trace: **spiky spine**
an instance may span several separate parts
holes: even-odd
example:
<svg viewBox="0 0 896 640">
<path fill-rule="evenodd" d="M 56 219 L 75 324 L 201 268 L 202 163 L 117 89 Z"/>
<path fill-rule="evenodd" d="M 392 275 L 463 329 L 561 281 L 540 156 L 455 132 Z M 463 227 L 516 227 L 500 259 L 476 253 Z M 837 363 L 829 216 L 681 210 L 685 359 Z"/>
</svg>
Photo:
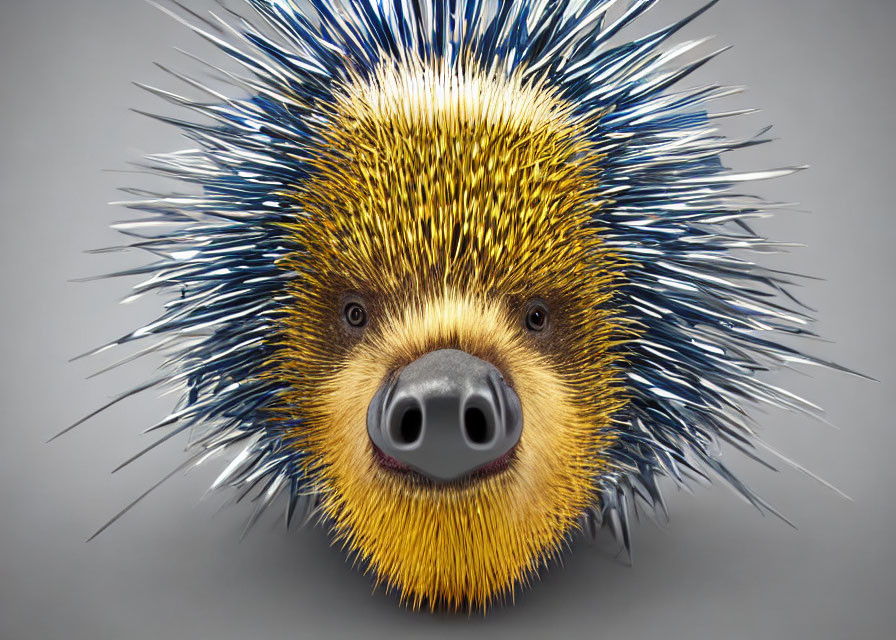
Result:
<svg viewBox="0 0 896 640">
<path fill-rule="evenodd" d="M 775 248 L 750 230 L 745 221 L 763 214 L 768 205 L 735 193 L 738 183 L 784 175 L 793 169 L 737 174 L 724 169 L 719 154 L 760 141 L 719 138 L 703 105 L 732 91 L 715 85 L 670 93 L 672 86 L 713 56 L 676 67 L 673 61 L 698 43 L 660 49 L 665 41 L 700 12 L 651 35 L 611 48 L 607 42 L 657 1 L 633 0 L 615 20 L 607 18 L 614 0 L 571 1 L 526 0 L 493 4 L 477 0 L 312 1 L 315 18 L 310 21 L 291 0 L 245 0 L 253 18 L 230 15 L 193 28 L 244 67 L 248 76 L 223 72 L 233 85 L 255 96 L 246 100 L 224 96 L 184 76 L 177 76 L 209 94 L 211 102 L 199 102 L 157 90 L 153 91 L 214 121 L 211 125 L 165 118 L 197 143 L 194 151 L 151 156 L 145 166 L 154 173 L 200 186 L 202 195 L 173 196 L 134 191 L 142 200 L 129 204 L 151 217 L 118 226 L 159 259 L 148 266 L 114 275 L 149 274 L 134 295 L 158 289 L 176 294 L 160 318 L 111 344 L 120 345 L 155 336 L 159 340 L 144 351 L 171 350 L 163 375 L 119 398 L 159 385 L 185 390 L 176 412 L 152 428 L 168 430 L 160 442 L 191 429 L 192 463 L 240 447 L 239 453 L 214 483 L 257 492 L 255 518 L 281 493 L 289 495 L 288 520 L 302 500 L 313 502 L 301 450 L 286 445 L 284 425 L 266 420 L 266 412 L 288 389 L 266 373 L 278 349 L 265 338 L 281 319 L 292 273 L 282 265 L 289 248 L 282 190 L 309 180 L 335 86 L 409 56 L 445 62 L 450 70 L 464 56 L 487 73 L 519 74 L 524 83 L 544 83 L 580 117 L 594 120 L 587 135 L 602 158 L 599 197 L 607 202 L 594 220 L 605 229 L 602 241 L 628 263 L 622 295 L 624 313 L 644 329 L 632 345 L 625 382 L 631 401 L 617 419 L 626 425 L 612 451 L 614 471 L 600 477 L 598 502 L 583 515 L 589 525 L 608 523 L 628 547 L 628 519 L 634 495 L 663 510 L 657 479 L 667 476 L 680 483 L 711 471 L 762 509 L 769 506 L 733 475 L 714 453 L 720 440 L 749 453 L 757 439 L 743 418 L 747 404 L 765 404 L 812 412 L 816 407 L 757 378 L 757 372 L 795 364 L 824 364 L 776 342 L 778 335 L 808 335 L 809 317 L 778 300 L 788 282 L 783 274 L 755 265 L 734 252 Z"/>
</svg>

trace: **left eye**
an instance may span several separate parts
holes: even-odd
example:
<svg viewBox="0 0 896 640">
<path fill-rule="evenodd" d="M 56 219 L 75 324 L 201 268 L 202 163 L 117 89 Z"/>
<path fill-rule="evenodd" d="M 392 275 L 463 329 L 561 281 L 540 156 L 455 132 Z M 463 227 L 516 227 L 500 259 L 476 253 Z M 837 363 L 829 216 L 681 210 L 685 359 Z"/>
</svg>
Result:
<svg viewBox="0 0 896 640">
<path fill-rule="evenodd" d="M 354 302 L 350 302 L 344 308 L 344 317 L 349 325 L 355 328 L 362 328 L 367 324 L 368 320 L 366 309 L 360 304 Z"/>
<path fill-rule="evenodd" d="M 534 332 L 541 332 L 546 328 L 548 320 L 548 311 L 544 305 L 536 303 L 530 306 L 526 314 L 526 326 L 529 331 Z"/>
</svg>

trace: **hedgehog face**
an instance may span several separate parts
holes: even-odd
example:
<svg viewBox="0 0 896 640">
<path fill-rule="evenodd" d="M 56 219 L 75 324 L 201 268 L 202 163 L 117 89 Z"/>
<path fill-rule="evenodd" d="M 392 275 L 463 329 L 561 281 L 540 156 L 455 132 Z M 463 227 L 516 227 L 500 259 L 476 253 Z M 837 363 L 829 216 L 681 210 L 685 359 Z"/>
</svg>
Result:
<svg viewBox="0 0 896 640">
<path fill-rule="evenodd" d="M 606 467 L 606 450 L 613 442 L 610 417 L 622 404 L 614 373 L 620 325 L 609 308 L 617 277 L 615 256 L 601 245 L 599 230 L 589 224 L 595 207 L 593 157 L 564 106 L 546 91 L 479 74 L 459 78 L 421 67 L 386 71 L 345 88 L 311 179 L 292 194 L 304 214 L 288 227 L 303 244 L 285 260 L 298 276 L 290 286 L 291 311 L 279 337 L 283 354 L 272 374 L 291 383 L 285 413 L 304 420 L 290 435 L 293 446 L 309 451 L 309 472 L 320 479 L 325 508 L 339 536 L 383 579 L 416 603 L 481 604 L 528 576 L 558 545 L 593 497 L 594 478 Z"/>
</svg>

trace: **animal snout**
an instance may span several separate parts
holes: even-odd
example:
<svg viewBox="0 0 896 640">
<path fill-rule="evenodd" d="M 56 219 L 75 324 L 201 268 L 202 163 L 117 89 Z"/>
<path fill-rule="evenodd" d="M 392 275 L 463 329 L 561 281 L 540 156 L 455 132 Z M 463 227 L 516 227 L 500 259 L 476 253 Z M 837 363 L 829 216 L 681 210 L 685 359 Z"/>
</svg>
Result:
<svg viewBox="0 0 896 640">
<path fill-rule="evenodd" d="M 396 376 L 382 385 L 371 402 L 367 416 L 368 434 L 375 447 L 390 460 L 392 467 L 411 469 L 437 482 L 448 482 L 459 479 L 475 471 L 489 469 L 508 454 L 518 442 L 522 431 L 522 412 L 519 398 L 493 365 L 460 350 L 443 349 L 428 353 L 407 366 Z"/>
</svg>

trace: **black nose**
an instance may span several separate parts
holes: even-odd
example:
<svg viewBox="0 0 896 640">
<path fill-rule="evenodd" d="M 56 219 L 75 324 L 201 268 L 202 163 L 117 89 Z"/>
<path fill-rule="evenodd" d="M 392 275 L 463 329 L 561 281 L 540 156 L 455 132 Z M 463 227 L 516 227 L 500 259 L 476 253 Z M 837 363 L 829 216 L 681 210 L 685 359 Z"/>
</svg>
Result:
<svg viewBox="0 0 896 640">
<path fill-rule="evenodd" d="M 368 434 L 373 443 L 387 456 L 435 481 L 446 482 L 458 479 L 497 460 L 509 452 L 519 440 L 522 429 L 522 412 L 519 398 L 493 365 L 462 351 L 451 349 L 444 349 L 428 353 L 404 368 L 397 377 L 381 386 L 369 406 L 367 417 Z"/>
</svg>

